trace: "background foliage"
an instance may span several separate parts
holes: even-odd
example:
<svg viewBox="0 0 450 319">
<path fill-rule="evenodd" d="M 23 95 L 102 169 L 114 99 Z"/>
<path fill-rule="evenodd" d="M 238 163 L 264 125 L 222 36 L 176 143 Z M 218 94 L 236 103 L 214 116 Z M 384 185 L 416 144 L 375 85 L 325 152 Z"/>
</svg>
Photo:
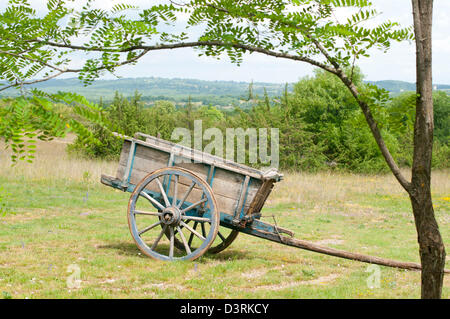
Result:
<svg viewBox="0 0 450 319">
<path fill-rule="evenodd" d="M 215 1 L 194 0 L 180 4 L 171 1 L 139 10 L 133 6 L 118 4 L 107 10 L 97 7 L 94 0 L 79 1 L 75 7 L 73 1 L 49 0 L 45 9 L 40 13 L 26 0 L 9 0 L 7 8 L 0 13 L 0 91 L 18 87 L 22 96 L 6 100 L 0 110 L 0 134 L 14 152 L 13 160 L 33 160 L 34 138 L 47 139 L 73 131 L 79 136 L 72 150 L 94 157 L 117 157 L 121 141 L 111 135 L 110 130 L 129 135 L 139 131 L 167 139 L 175 127 L 191 127 L 195 119 L 203 119 L 203 129 L 213 126 L 223 130 L 227 127 L 280 128 L 280 156 L 282 168 L 309 170 L 332 168 L 365 172 L 386 170 L 385 164 L 372 136 L 378 136 L 379 127 L 390 152 L 402 166 L 411 165 L 411 142 L 415 99 L 405 94 L 390 101 L 387 91 L 362 81 L 362 76 L 356 67 L 358 59 L 369 56 L 370 49 L 389 50 L 391 42 L 415 39 L 411 27 L 402 28 L 397 22 L 388 21 L 375 25 L 366 23 L 379 15 L 369 0 L 284 1 L 272 0 Z M 73 73 L 87 86 L 106 73 L 113 73 L 122 65 L 133 64 L 150 51 L 195 46 L 200 54 L 221 58 L 226 55 L 232 63 L 241 64 L 246 53 L 259 53 L 310 64 L 319 68 L 314 77 L 302 79 L 291 92 L 274 99 L 266 92 L 256 98 L 253 86 L 249 88 L 248 101 L 251 107 L 244 109 L 237 107 L 231 112 L 223 112 L 212 106 L 196 106 L 191 103 L 181 108 L 168 101 L 156 101 L 153 107 L 145 108 L 138 92 L 129 100 L 117 93 L 112 103 L 95 105 L 81 96 L 70 93 L 47 94 L 36 90 L 27 96 L 23 86 L 51 80 L 62 74 Z M 448 96 L 436 95 L 437 110 L 434 166 L 448 166 Z M 81 67 L 73 63 L 74 55 L 89 52 Z M 185 33 L 170 30 L 184 16 Z M 190 37 L 187 32 L 195 26 L 203 26 L 201 35 Z M 346 12 L 345 18 L 336 19 L 335 12 Z M 385 156 L 389 153 L 379 140 Z M 374 131 L 370 133 L 365 120 Z M 371 119 L 373 113 L 377 126 Z M 358 105 L 365 115 L 364 120 Z"/>
<path fill-rule="evenodd" d="M 196 106 L 190 103 L 183 107 L 176 108 L 174 104 L 168 101 L 157 101 L 153 107 L 144 107 L 137 91 L 131 99 L 124 98 L 117 92 L 111 105 L 103 105 L 105 117 L 120 133 L 133 136 L 137 131 L 170 140 L 173 128 L 182 127 L 190 129 L 193 137 L 194 120 L 202 120 L 202 130 L 212 127 L 220 128 L 225 135 L 225 128 L 280 128 L 280 167 L 284 169 L 313 171 L 331 169 L 371 173 L 388 170 L 385 163 L 357 104 L 349 92 L 338 78 L 324 71 L 318 70 L 313 77 L 305 77 L 295 84 L 292 93 L 287 90 L 280 96 L 272 98 L 267 95 L 253 97 L 252 107 L 248 109 L 236 108 L 231 112 L 226 112 L 211 106 Z M 409 167 L 412 162 L 412 141 L 415 112 L 415 92 L 405 92 L 378 106 L 374 111 L 375 116 L 382 129 L 383 136 L 389 148 L 402 167 Z M 446 92 L 434 92 L 435 110 L 435 141 L 433 166 L 437 168 L 449 167 L 450 150 L 449 145 L 450 98 Z M 92 157 L 103 157 L 117 159 L 121 149 L 121 141 L 108 134 L 105 129 L 97 125 L 94 129 L 94 136 L 103 143 L 82 143 L 79 138 L 71 149 L 77 153 Z M 354 70 L 354 81 L 363 89 L 369 84 L 363 83 L 363 76 L 359 70 Z"/>
</svg>

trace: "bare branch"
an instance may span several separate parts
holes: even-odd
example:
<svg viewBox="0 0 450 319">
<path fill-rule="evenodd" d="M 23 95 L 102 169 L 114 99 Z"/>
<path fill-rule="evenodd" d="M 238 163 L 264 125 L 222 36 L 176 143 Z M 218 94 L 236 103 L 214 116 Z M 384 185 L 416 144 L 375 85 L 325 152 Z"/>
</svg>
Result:
<svg viewBox="0 0 450 319">
<path fill-rule="evenodd" d="M 50 76 L 35 80 L 18 83 L 13 84 L 0 88 L 0 91 L 3 91 L 10 88 L 25 85 L 30 85 L 41 82 L 44 82 L 57 77 L 66 72 L 59 72 Z"/>
<path fill-rule="evenodd" d="M 357 101 L 364 115 L 370 129 L 385 160 L 393 174 L 404 189 L 409 193 L 411 185 L 402 174 L 399 168 L 386 145 L 379 129 L 370 109 L 368 104 L 361 99 L 361 95 L 356 87 L 352 81 L 341 71 L 338 76 L 341 80 L 347 87 Z"/>
<path fill-rule="evenodd" d="M 14 87 L 26 85 L 30 85 L 41 82 L 44 82 L 57 77 L 65 73 L 77 73 L 83 70 L 81 69 L 62 69 L 51 65 L 43 61 L 21 56 L 10 52 L 0 51 L 0 54 L 4 53 L 5 54 L 21 58 L 27 59 L 33 62 L 39 63 L 50 68 L 58 71 L 59 72 L 50 76 L 39 79 L 17 83 L 12 84 L 2 88 L 0 90 L 1 91 Z M 140 54 L 131 59 L 123 61 L 119 63 L 113 65 L 113 67 L 116 67 L 132 63 L 136 61 L 150 51 L 144 50 Z M 111 66 L 105 66 L 103 65 L 93 70 L 98 71 L 106 69 Z"/>
<path fill-rule="evenodd" d="M 119 53 L 128 52 L 136 50 L 146 50 L 146 52 L 159 50 L 192 47 L 212 46 L 219 47 L 231 47 L 251 52 L 256 52 L 275 57 L 305 62 L 321 68 L 329 72 L 336 74 L 337 71 L 325 64 L 307 57 L 281 52 L 270 50 L 255 46 L 239 43 L 232 43 L 215 40 L 205 41 L 183 42 L 168 44 L 140 45 L 119 49 L 112 49 L 96 47 L 92 47 L 78 46 L 66 44 L 45 41 L 37 40 L 32 40 L 34 41 L 43 43 L 50 46 L 83 51 L 104 52 L 115 52 Z"/>
</svg>

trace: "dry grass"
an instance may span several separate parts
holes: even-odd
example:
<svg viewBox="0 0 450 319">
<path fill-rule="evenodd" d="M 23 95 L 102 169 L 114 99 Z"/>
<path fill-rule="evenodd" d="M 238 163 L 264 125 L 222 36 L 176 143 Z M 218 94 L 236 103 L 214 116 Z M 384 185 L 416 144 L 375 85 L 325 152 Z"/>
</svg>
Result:
<svg viewBox="0 0 450 319">
<path fill-rule="evenodd" d="M 284 203 L 297 203 L 314 202 L 324 204 L 329 204 L 333 202 L 344 202 L 353 197 L 370 193 L 380 196 L 408 196 L 392 174 L 370 175 L 364 175 L 332 172 L 306 173 L 292 172 L 294 173 L 286 173 L 284 179 L 281 183 L 277 184 L 268 201 L 268 204 L 273 205 Z M 441 171 L 434 171 L 432 175 L 432 190 L 433 194 L 446 194 L 450 188 L 450 170 L 443 170 Z M 402 171 L 406 177 L 410 179 L 410 171 L 405 169 Z"/>
<path fill-rule="evenodd" d="M 128 194 L 105 187 L 99 183 L 101 173 L 115 175 L 117 162 L 95 161 L 71 157 L 66 154 L 65 147 L 73 137 L 67 139 L 38 144 L 37 158 L 33 164 L 20 163 L 11 168 L 8 150 L 0 152 L 0 181 L 11 196 L 4 196 L 7 206 L 16 214 L 8 214 L 0 219 L 0 291 L 9 294 L 14 298 L 414 298 L 420 297 L 420 273 L 381 267 L 381 288 L 373 289 L 367 287 L 368 265 L 292 248 L 242 234 L 228 249 L 217 255 L 206 255 L 192 263 L 163 263 L 143 257 L 134 244 L 129 233 L 125 216 Z M 285 180 L 276 185 L 263 210 L 263 216 L 277 215 L 278 225 L 294 230 L 297 238 L 323 243 L 336 248 L 404 261 L 418 261 L 418 245 L 408 197 L 391 174 L 379 175 L 364 175 L 325 172 L 316 174 L 302 173 L 285 173 Z M 444 242 L 450 242 L 450 179 L 448 170 L 433 172 L 433 196 Z M 67 289 L 68 267 L 74 263 L 81 268 L 81 289 Z M 450 276 L 445 276 L 443 298 L 450 297 Z M 89 187 L 89 199 L 84 198 Z"/>
<path fill-rule="evenodd" d="M 71 135 L 63 139 L 56 139 L 50 142 L 43 142 L 38 140 L 36 144 L 37 147 L 36 158 L 31 166 L 29 163 L 21 162 L 11 167 L 10 150 L 4 150 L 4 142 L 0 140 L 0 175 L 11 175 L 24 178 L 28 180 L 61 180 L 63 179 L 78 182 L 98 182 L 102 173 L 114 175 L 118 163 L 99 160 L 92 160 L 80 158 L 67 154 L 66 149 L 67 144 L 71 143 L 75 137 Z"/>
<path fill-rule="evenodd" d="M 349 196 L 360 194 L 374 193 L 378 195 L 399 196 L 407 195 L 392 174 L 372 175 L 364 175 L 333 172 L 306 173 L 292 172 L 286 172 L 283 181 L 277 184 L 267 203 L 272 206 L 281 203 L 297 203 L 312 202 L 323 203 L 340 202 L 348 200 Z M 4 150 L 4 142 L 0 140 L 0 175 L 11 175 L 23 177 L 29 180 L 52 179 L 56 180 L 67 179 L 78 182 L 83 181 L 88 177 L 90 182 L 98 182 L 102 173 L 111 175 L 115 175 L 117 163 L 108 161 L 86 159 L 68 155 L 66 151 L 67 144 L 71 143 L 75 137 L 72 134 L 67 137 L 49 142 L 36 141 L 37 149 L 36 158 L 33 164 L 21 163 L 11 167 L 10 150 Z M 450 188 L 450 170 L 433 171 L 432 180 L 432 192 L 436 194 L 445 194 Z M 403 174 L 410 179 L 410 171 L 404 168 Z"/>
</svg>

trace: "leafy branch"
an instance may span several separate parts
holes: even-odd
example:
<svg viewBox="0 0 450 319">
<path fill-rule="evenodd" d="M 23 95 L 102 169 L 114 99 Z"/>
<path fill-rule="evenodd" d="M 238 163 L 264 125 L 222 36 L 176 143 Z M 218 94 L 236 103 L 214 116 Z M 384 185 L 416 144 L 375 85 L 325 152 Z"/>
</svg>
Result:
<svg viewBox="0 0 450 319">
<path fill-rule="evenodd" d="M 392 41 L 410 40 L 414 38 L 411 28 L 400 28 L 397 23 L 388 21 L 374 27 L 364 25 L 379 14 L 368 0 L 242 0 L 238 1 L 222 0 L 194 0 L 181 4 L 171 1 L 167 4 L 154 6 L 140 11 L 137 19 L 129 19 L 125 13 L 117 17 L 117 13 L 136 8 L 123 5 L 115 6 L 111 11 L 93 8 L 92 1 L 87 1 L 80 12 L 64 7 L 64 1 L 54 1 L 48 5 L 49 13 L 42 19 L 38 18 L 26 0 L 11 0 L 7 9 L 0 17 L 0 30 L 6 34 L 0 41 L 0 59 L 5 65 L 0 71 L 0 77 L 8 82 L 8 87 L 20 87 L 49 79 L 67 72 L 75 72 L 85 84 L 91 83 L 105 71 L 113 73 L 117 67 L 135 62 L 151 51 L 189 47 L 195 47 L 208 56 L 219 57 L 225 53 L 236 65 L 241 62 L 245 53 L 256 53 L 308 63 L 336 75 L 346 86 L 358 103 L 377 143 L 388 165 L 402 186 L 406 189 L 410 187 L 388 149 L 370 109 L 375 105 L 369 96 L 377 93 L 370 90 L 360 91 L 353 81 L 353 74 L 348 75 L 343 70 L 354 66 L 357 60 L 368 55 L 368 51 L 374 47 L 383 50 L 388 50 Z M 175 25 L 180 14 L 188 14 L 186 29 L 198 25 L 204 26 L 204 32 L 199 38 L 189 41 L 186 33 L 179 34 L 159 31 L 161 24 Z M 98 55 L 86 60 L 82 68 L 69 68 L 70 54 L 81 51 Z M 344 10 L 349 11 L 344 23 L 333 20 L 337 12 Z M 43 78 L 29 79 L 49 69 Z M 62 27 L 60 22 L 64 18 L 71 22 Z M 12 35 L 21 34 L 18 39 Z M 74 39 L 82 44 L 74 44 Z M 119 60 L 125 54 L 125 59 Z"/>
</svg>

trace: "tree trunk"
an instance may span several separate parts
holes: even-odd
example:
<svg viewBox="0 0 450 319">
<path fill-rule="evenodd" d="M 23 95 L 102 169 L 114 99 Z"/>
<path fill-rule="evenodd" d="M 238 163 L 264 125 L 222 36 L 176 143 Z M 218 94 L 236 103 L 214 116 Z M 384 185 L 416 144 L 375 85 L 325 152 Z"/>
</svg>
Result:
<svg viewBox="0 0 450 319">
<path fill-rule="evenodd" d="M 431 166 L 433 139 L 433 127 L 432 70 L 432 20 L 433 0 L 412 0 L 414 23 L 414 29 L 416 40 L 416 60 L 417 94 L 416 115 L 414 131 L 414 148 L 411 186 L 408 192 L 412 203 L 413 212 L 418 236 L 419 250 L 422 267 L 421 280 L 421 298 L 441 298 L 445 260 L 445 249 L 434 214 L 431 195 Z"/>
</svg>

